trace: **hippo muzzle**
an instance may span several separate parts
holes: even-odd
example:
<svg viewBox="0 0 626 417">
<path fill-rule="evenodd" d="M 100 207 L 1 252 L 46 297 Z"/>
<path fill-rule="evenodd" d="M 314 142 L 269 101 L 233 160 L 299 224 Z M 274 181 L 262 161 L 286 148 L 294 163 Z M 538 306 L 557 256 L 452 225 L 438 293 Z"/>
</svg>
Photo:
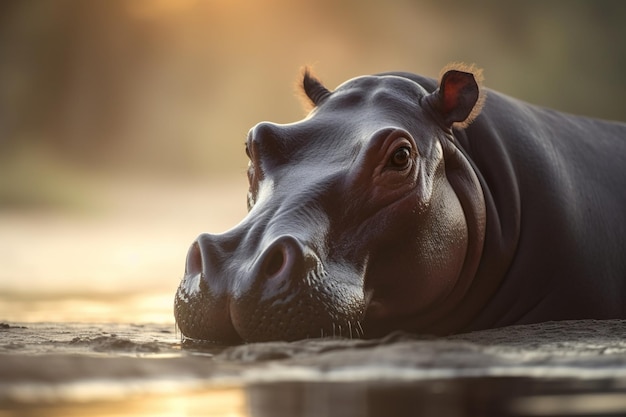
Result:
<svg viewBox="0 0 626 417">
<path fill-rule="evenodd" d="M 294 340 L 314 337 L 335 336 L 356 337 L 362 335 L 361 321 L 364 309 L 364 300 L 360 274 L 346 267 L 335 267 L 323 264 L 316 253 L 299 239 L 291 235 L 278 236 L 251 256 L 242 256 L 234 251 L 223 236 L 203 234 L 192 244 L 187 257 L 185 276 L 175 298 L 175 314 L 178 326 L 186 337 L 229 344 L 253 341 L 284 340 Z"/>
</svg>

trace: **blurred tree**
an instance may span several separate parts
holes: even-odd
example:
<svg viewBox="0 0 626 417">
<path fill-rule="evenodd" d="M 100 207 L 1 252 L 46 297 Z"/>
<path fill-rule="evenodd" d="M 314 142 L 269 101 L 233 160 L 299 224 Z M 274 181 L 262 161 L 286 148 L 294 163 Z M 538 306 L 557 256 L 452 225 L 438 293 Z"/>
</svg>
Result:
<svg viewBox="0 0 626 417">
<path fill-rule="evenodd" d="M 583 0 L 557 1 L 442 0 L 438 2 L 416 2 L 412 0 L 363 2 L 359 0 L 306 2 L 267 0 L 263 2 L 172 0 L 3 0 L 0 4 L 0 153 L 9 158 L 20 146 L 41 146 L 66 161 L 107 167 L 136 166 L 154 170 L 185 169 L 209 171 L 242 170 L 241 164 L 231 164 L 231 155 L 243 155 L 240 148 L 247 128 L 264 117 L 287 122 L 302 113 L 288 93 L 298 65 L 318 63 L 331 87 L 351 76 L 387 70 L 407 70 L 436 76 L 436 70 L 448 61 L 461 60 L 475 62 L 486 69 L 487 85 L 532 102 L 572 112 L 613 119 L 626 120 L 625 72 L 626 68 L 626 2 L 615 0 L 587 1 Z"/>
</svg>

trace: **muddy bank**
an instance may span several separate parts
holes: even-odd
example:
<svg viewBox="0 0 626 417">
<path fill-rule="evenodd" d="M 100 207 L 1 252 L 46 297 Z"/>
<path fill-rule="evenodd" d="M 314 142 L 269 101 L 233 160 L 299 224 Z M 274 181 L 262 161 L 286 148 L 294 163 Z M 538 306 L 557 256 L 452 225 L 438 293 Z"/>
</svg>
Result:
<svg viewBox="0 0 626 417">
<path fill-rule="evenodd" d="M 420 379 L 438 377 L 501 375 L 536 376 L 626 376 L 626 320 L 591 321 L 555 322 L 498 329 L 440 338 L 431 338 L 398 333 L 376 340 L 316 339 L 290 343 L 280 342 L 224 347 L 198 343 L 180 343 L 180 336 L 172 325 L 39 323 L 33 324 L 6 323 L 0 327 L 0 381 L 7 383 L 18 381 L 58 383 L 89 378 L 100 378 L 174 376 L 215 380 L 227 378 L 231 383 L 246 383 L 263 381 L 315 380 Z M 82 366 L 68 366 L 73 363 Z"/>
<path fill-rule="evenodd" d="M 316 409 L 326 400 L 336 402 L 335 394 L 341 393 L 341 403 L 351 402 L 354 410 L 373 401 L 366 414 L 342 414 L 322 413 L 328 415 L 376 415 L 376 398 L 395 396 L 410 409 L 418 396 L 421 403 L 437 400 L 440 407 L 456 403 L 457 415 L 468 410 L 468 400 L 492 403 L 506 399 L 507 414 L 515 416 L 510 405 L 521 398 L 550 395 L 604 395 L 613 411 L 626 412 L 626 401 L 619 400 L 626 391 L 626 320 L 563 322 L 511 327 L 442 338 L 430 338 L 398 333 L 379 340 L 324 339 L 286 343 L 280 342 L 227 347 L 190 343 L 180 344 L 180 337 L 171 325 L 39 323 L 5 323 L 0 326 L 0 411 L 33 410 L 43 404 L 91 404 L 95 402 L 117 402 L 166 396 L 212 398 L 219 392 L 238 392 L 239 415 L 309 415 L 297 411 Z M 291 399 L 278 408 L 270 406 L 287 393 Z M 315 399 L 316 406 L 303 404 Z"/>
</svg>

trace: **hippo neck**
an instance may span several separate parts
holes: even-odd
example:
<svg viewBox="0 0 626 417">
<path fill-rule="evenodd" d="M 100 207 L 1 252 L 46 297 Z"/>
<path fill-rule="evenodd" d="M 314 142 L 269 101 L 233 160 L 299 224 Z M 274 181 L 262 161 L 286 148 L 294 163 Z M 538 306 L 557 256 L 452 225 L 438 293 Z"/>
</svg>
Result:
<svg viewBox="0 0 626 417">
<path fill-rule="evenodd" d="M 578 117 L 540 108 L 490 91 L 484 111 L 475 122 L 457 136 L 459 144 L 475 168 L 484 192 L 488 219 L 484 253 L 477 276 L 477 282 L 485 281 L 484 275 L 492 274 L 500 279 L 498 286 L 486 301 L 484 307 L 463 330 L 475 330 L 549 319 L 604 318 L 616 317 L 624 309 L 622 301 L 613 301 L 617 292 L 626 293 L 622 268 L 605 267 L 607 252 L 616 259 L 623 254 L 625 228 L 618 221 L 607 226 L 607 219 L 622 218 L 624 197 L 623 156 L 626 149 L 626 125 Z M 604 214 L 608 207 L 619 207 L 617 217 Z M 595 300 L 603 300 L 601 307 Z"/>
<path fill-rule="evenodd" d="M 521 203 L 520 192 L 513 166 L 498 130 L 491 126 L 492 122 L 488 117 L 482 117 L 465 131 L 455 133 L 460 151 L 466 155 L 478 178 L 483 192 L 486 214 L 486 231 L 484 245 L 480 264 L 476 272 L 474 283 L 468 292 L 467 299 L 473 301 L 467 306 L 462 306 L 456 313 L 467 318 L 461 329 L 473 329 L 475 325 L 474 320 L 480 311 L 471 311 L 471 305 L 486 305 L 499 288 L 514 260 L 520 238 L 521 224 Z M 472 141 L 481 141 L 481 148 L 489 149 L 489 155 L 473 151 Z M 473 138 L 468 140 L 468 135 Z M 490 132 L 485 134 L 479 132 Z"/>
<path fill-rule="evenodd" d="M 419 330 L 426 333 L 441 334 L 457 333 L 473 327 L 473 322 L 498 289 L 515 257 L 520 231 L 520 198 L 513 170 L 509 165 L 502 170 L 484 171 L 478 168 L 469 149 L 470 144 L 465 131 L 455 131 L 453 140 L 444 146 L 446 156 L 446 175 L 460 200 L 464 210 L 468 228 L 469 244 L 465 262 L 457 287 L 448 304 L 453 306 L 435 320 Z M 491 158 L 500 158 L 506 161 L 506 149 L 495 147 L 490 152 Z"/>
</svg>

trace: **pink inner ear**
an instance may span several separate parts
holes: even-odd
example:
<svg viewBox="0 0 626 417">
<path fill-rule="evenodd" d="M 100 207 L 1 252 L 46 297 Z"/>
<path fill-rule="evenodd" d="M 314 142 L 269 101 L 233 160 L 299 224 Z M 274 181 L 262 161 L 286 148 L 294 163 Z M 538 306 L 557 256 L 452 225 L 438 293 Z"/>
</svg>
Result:
<svg viewBox="0 0 626 417">
<path fill-rule="evenodd" d="M 463 77 L 461 74 L 455 73 L 448 73 L 442 82 L 443 90 L 443 101 L 444 113 L 448 114 L 456 109 L 460 104 L 460 97 L 463 89 L 467 84 L 467 77 Z"/>
<path fill-rule="evenodd" d="M 449 70 L 443 76 L 441 80 L 438 97 L 441 114 L 446 123 L 451 126 L 456 124 L 456 127 L 466 127 L 478 114 L 482 106 L 479 102 L 480 96 L 480 90 L 477 82 L 473 74 L 467 72 L 455 70 Z M 459 125 L 461 122 L 463 126 Z"/>
</svg>

